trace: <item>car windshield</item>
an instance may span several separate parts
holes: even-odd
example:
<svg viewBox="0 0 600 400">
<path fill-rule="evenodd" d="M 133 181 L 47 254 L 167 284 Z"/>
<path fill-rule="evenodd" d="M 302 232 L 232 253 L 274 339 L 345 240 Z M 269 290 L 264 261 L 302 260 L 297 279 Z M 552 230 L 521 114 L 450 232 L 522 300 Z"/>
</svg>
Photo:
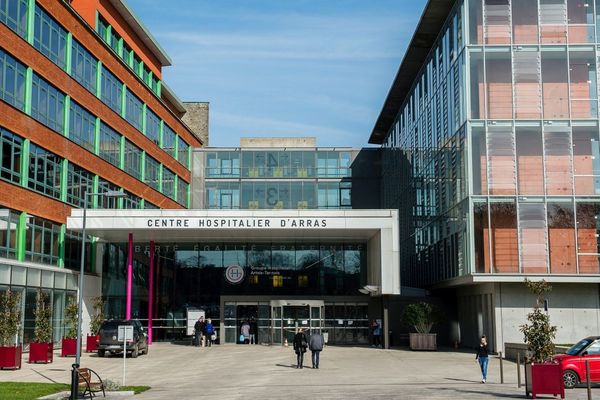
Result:
<svg viewBox="0 0 600 400">
<path fill-rule="evenodd" d="M 591 343 L 591 339 L 583 339 L 570 348 L 565 354 L 572 355 L 572 356 L 576 355 L 580 352 Z"/>
<path fill-rule="evenodd" d="M 101 329 L 108 330 L 115 330 L 121 325 L 130 325 L 132 324 L 128 321 L 107 321 L 102 325 Z"/>
</svg>

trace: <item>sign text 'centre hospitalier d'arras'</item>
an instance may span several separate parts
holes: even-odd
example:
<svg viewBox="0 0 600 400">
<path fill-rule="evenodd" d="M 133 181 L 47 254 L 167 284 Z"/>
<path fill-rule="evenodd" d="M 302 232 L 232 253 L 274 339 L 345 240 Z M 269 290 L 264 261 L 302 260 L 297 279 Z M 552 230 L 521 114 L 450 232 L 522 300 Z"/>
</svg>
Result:
<svg viewBox="0 0 600 400">
<path fill-rule="evenodd" d="M 282 228 L 326 228 L 328 223 L 327 219 L 319 218 L 247 218 L 240 217 L 238 218 L 220 218 L 193 217 L 189 218 L 147 218 L 147 227 L 152 228 L 217 228 L 225 229 L 244 228 L 269 228 L 273 229 Z"/>
</svg>

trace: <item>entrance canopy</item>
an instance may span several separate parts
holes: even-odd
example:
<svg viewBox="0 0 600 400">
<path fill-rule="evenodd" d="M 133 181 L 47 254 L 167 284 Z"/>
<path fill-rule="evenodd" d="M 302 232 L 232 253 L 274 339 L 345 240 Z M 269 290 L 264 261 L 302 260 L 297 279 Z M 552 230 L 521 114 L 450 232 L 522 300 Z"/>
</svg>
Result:
<svg viewBox="0 0 600 400">
<path fill-rule="evenodd" d="M 367 243 L 367 276 L 368 284 L 378 289 L 372 294 L 400 294 L 398 215 L 397 210 L 239 210 L 88 210 L 86 220 L 86 233 L 107 242 L 127 242 L 129 233 L 133 234 L 134 242 L 178 243 L 230 241 L 257 242 L 282 241 L 305 242 L 317 241 L 354 240 Z M 67 229 L 82 231 L 83 209 L 72 209 L 72 213 L 67 222 Z"/>
</svg>

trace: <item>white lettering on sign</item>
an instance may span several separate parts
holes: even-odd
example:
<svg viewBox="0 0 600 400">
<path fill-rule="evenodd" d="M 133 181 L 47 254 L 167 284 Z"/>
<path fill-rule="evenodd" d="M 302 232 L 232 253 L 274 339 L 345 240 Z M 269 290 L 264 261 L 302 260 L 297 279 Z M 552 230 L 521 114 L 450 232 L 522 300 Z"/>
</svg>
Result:
<svg viewBox="0 0 600 400">
<path fill-rule="evenodd" d="M 317 218 L 149 218 L 146 222 L 147 228 L 164 228 L 168 229 L 175 228 L 212 228 L 227 229 L 250 228 L 271 228 L 275 229 L 280 228 L 326 228 L 328 224 L 327 219 Z"/>
</svg>

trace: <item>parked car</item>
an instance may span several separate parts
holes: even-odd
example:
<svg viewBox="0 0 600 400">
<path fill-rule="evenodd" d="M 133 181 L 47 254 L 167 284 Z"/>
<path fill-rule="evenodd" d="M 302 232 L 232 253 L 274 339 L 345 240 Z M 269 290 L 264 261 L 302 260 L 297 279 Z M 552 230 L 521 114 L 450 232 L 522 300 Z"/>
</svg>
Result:
<svg viewBox="0 0 600 400">
<path fill-rule="evenodd" d="M 103 358 L 108 350 L 111 354 L 119 354 L 123 352 L 123 341 L 118 341 L 118 326 L 123 325 L 133 326 L 133 340 L 127 342 L 126 351 L 131 354 L 131 358 L 136 358 L 140 353 L 148 354 L 148 343 L 146 334 L 141 324 L 138 320 L 108 320 L 103 322 L 99 330 L 98 356 Z"/>
<path fill-rule="evenodd" d="M 563 372 L 564 387 L 569 389 L 575 387 L 578 383 L 587 381 L 586 372 L 586 367 L 585 362 L 589 360 L 589 367 L 591 382 L 600 382 L 600 336 L 592 336 L 581 340 L 573 346 L 564 354 L 553 355 L 553 359 L 561 364 Z"/>
</svg>

